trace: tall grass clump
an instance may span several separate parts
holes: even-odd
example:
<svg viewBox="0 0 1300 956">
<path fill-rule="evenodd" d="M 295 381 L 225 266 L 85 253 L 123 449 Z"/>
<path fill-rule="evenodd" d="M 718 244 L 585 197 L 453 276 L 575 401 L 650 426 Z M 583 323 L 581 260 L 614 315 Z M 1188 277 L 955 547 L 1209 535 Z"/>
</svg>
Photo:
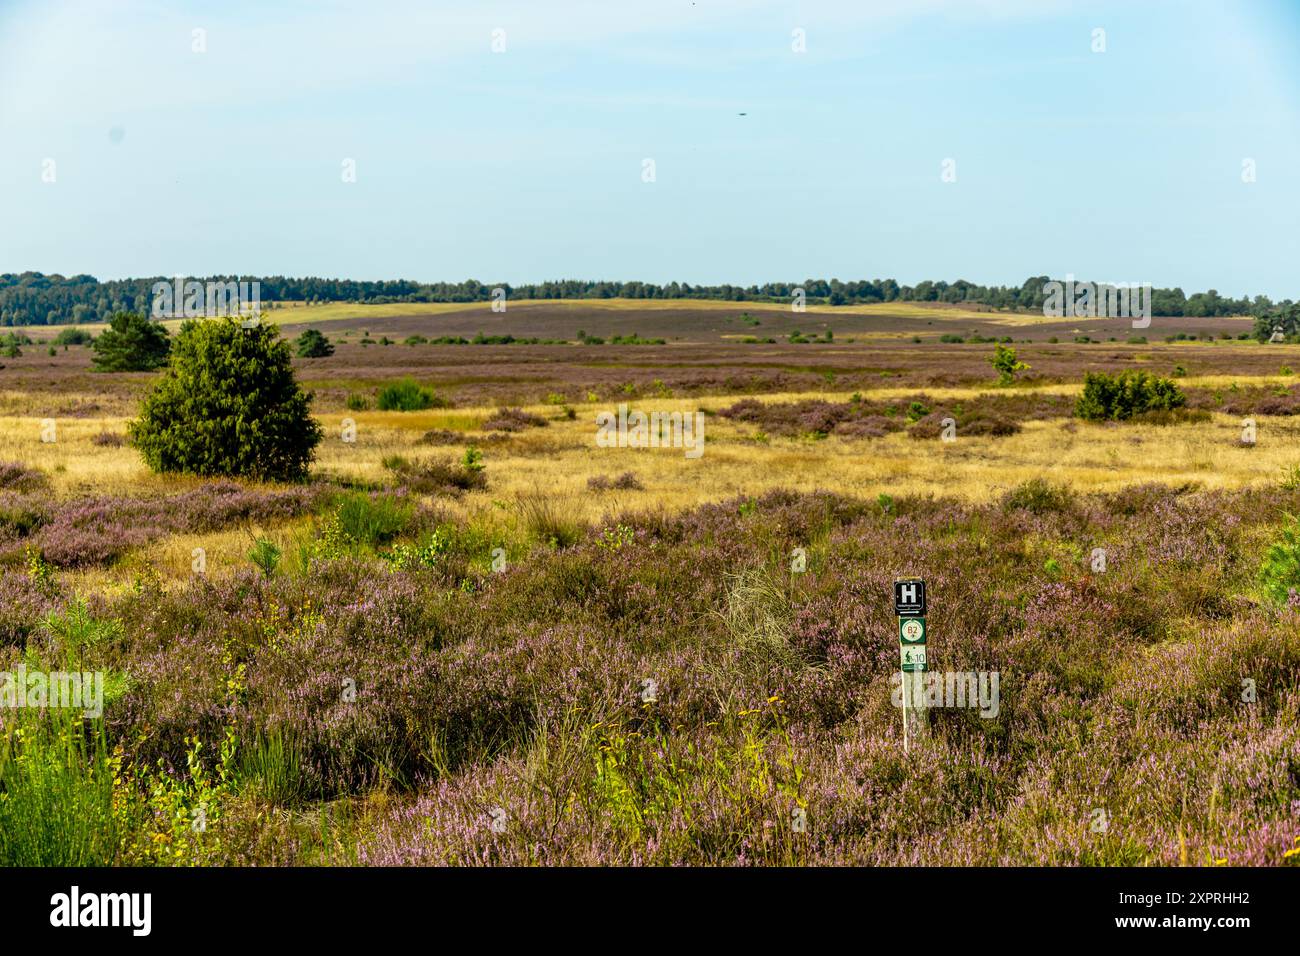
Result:
<svg viewBox="0 0 1300 956">
<path fill-rule="evenodd" d="M 378 410 L 391 411 L 416 411 L 439 407 L 447 407 L 449 402 L 435 393 L 432 389 L 420 385 L 412 379 L 406 378 L 385 386 L 378 392 L 377 403 Z"/>
<path fill-rule="evenodd" d="M 519 496 L 518 505 L 521 522 L 530 539 L 557 549 L 571 547 L 583 538 L 586 528 L 574 509 L 567 501 L 540 491 Z"/>
<path fill-rule="evenodd" d="M 341 533 L 352 542 L 372 547 L 386 543 L 401 534 L 410 524 L 413 514 L 413 506 L 395 495 L 381 494 L 371 496 L 357 491 L 342 498 L 337 507 L 334 515 Z"/>
<path fill-rule="evenodd" d="M 302 768 L 301 747 L 292 734 L 278 728 L 258 733 L 249 746 L 244 749 L 239 760 L 239 778 L 242 790 L 278 807 L 293 807 L 311 796 Z"/>
<path fill-rule="evenodd" d="M 101 723 L 88 731 L 78 714 L 41 710 L 21 711 L 0 730 L 0 862 L 0 866 L 108 866 L 115 861 L 119 835 L 113 811 L 114 774 Z"/>
</svg>

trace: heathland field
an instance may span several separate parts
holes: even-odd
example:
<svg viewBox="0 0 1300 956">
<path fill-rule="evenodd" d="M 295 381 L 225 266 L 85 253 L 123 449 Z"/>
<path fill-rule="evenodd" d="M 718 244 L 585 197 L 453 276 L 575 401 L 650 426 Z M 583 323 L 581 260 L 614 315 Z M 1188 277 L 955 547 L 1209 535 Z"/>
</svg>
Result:
<svg viewBox="0 0 1300 956">
<path fill-rule="evenodd" d="M 0 863 L 461 863 L 1289 864 L 1300 861 L 1300 613 L 1300 527 L 1300 346 L 1255 343 L 1243 319 L 1066 320 L 934 306 L 815 307 L 802 314 L 762 303 L 591 301 L 429 306 L 284 305 L 267 312 L 289 338 L 316 327 L 332 340 L 333 355 L 294 360 L 324 434 L 308 482 L 280 485 L 151 473 L 126 433 L 157 373 L 96 373 L 88 347 L 48 345 L 58 328 L 40 329 L 0 369 L 0 651 L 4 667 L 103 673 L 102 717 L 0 710 Z M 891 581 L 904 575 L 928 582 L 930 671 L 999 675 L 997 711 L 939 705 L 906 756 L 890 681 L 899 666 Z M 1185 400 L 1179 409 L 1098 423 L 1074 414 L 1086 373 L 1135 370 L 1173 381 Z M 621 409 L 694 422 L 694 446 L 640 448 L 601 439 L 597 416 Z M 421 410 L 380 409 L 383 389 L 409 379 L 425 392 Z M 1002 383 L 990 363 L 996 343 L 1013 345 L 1024 368 Z"/>
</svg>

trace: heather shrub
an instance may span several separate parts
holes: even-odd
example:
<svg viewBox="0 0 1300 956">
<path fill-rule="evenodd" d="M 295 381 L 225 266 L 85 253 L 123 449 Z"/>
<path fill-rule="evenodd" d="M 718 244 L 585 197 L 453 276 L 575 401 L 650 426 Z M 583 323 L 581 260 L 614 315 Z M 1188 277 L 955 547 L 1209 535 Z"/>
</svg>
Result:
<svg viewBox="0 0 1300 956">
<path fill-rule="evenodd" d="M 476 448 L 469 447 L 460 462 L 448 461 L 421 461 L 411 462 L 397 455 L 383 462 L 384 467 L 392 472 L 396 481 L 410 491 L 427 494 L 446 493 L 456 494 L 486 487 L 485 467 L 481 460 L 481 455 Z"/>
<path fill-rule="evenodd" d="M 44 487 L 47 483 L 47 478 L 41 470 L 31 468 L 16 462 L 0 462 L 0 490 L 30 491 Z"/>
<path fill-rule="evenodd" d="M 450 404 L 431 389 L 421 386 L 412 379 L 407 378 L 387 385 L 380 389 L 377 396 L 377 407 L 381 410 L 390 411 L 415 411 L 438 407 L 445 407 Z"/>
<path fill-rule="evenodd" d="M 262 324 L 246 329 L 231 317 L 201 321 L 187 321 L 180 330 L 167 371 L 142 402 L 139 418 L 129 424 L 130 439 L 153 471 L 182 472 L 208 476 L 243 476 L 266 480 L 299 480 L 305 477 L 323 432 L 309 412 L 312 394 L 303 391 L 294 378 L 289 348 L 273 325 Z"/>
<path fill-rule="evenodd" d="M 1125 420 L 1148 412 L 1167 411 L 1182 407 L 1187 400 L 1177 385 L 1168 379 L 1161 379 L 1146 372 L 1132 370 L 1114 374 L 1090 372 L 1085 374 L 1084 388 L 1076 403 L 1075 415 L 1086 420 Z"/>
<path fill-rule="evenodd" d="M 982 865 L 998 863 L 1279 864 L 1294 843 L 1295 767 L 1300 765 L 1300 647 L 1291 612 L 1246 601 L 1263 553 L 1258 538 L 1278 509 L 1277 487 L 1224 493 L 1141 485 L 1113 495 L 1061 495 L 1047 482 L 983 505 L 921 495 L 859 499 L 784 491 L 684 511 L 619 509 L 557 551 L 537 550 L 494 574 L 486 555 L 528 524 L 486 508 L 469 522 L 420 508 L 375 560 L 339 534 L 342 552 L 299 573 L 265 578 L 246 565 L 228 576 L 119 590 L 84 609 L 95 621 L 120 621 L 119 637 L 40 644 L 51 610 L 72 635 L 83 611 L 19 572 L 0 577 L 0 634 L 34 646 L 78 647 L 92 665 L 130 670 L 133 682 L 111 711 L 109 743 L 124 742 L 135 766 L 169 768 L 146 781 L 187 811 L 200 793 L 220 793 L 228 754 L 239 805 L 217 797 L 223 817 L 209 828 L 229 862 L 319 862 L 313 854 L 368 863 Z M 1002 672 L 1000 710 L 994 718 L 956 707 L 931 711 L 931 734 L 903 754 L 890 680 L 899 665 L 891 579 L 922 571 L 929 585 L 931 668 Z M 365 827 L 335 829 L 319 799 L 364 807 Z M 184 835 L 131 819 L 160 848 L 142 860 L 156 863 Z M 1088 549 L 1100 543 L 1109 554 L 1105 573 L 1087 567 Z M 1095 807 L 1115 811 L 1108 833 L 1088 828 Z M 790 571 L 791 548 L 807 548 L 809 574 Z M 1243 705 L 1242 676 L 1258 682 L 1258 699 Z M 504 808 L 509 827 L 494 832 L 488 811 Z M 149 523 L 172 509 L 165 501 L 139 513 Z M 543 521 L 533 540 L 551 543 Z M 207 512 L 233 511 L 205 498 Z"/>
<path fill-rule="evenodd" d="M 544 418 L 517 408 L 500 408 L 483 425 L 484 430 L 493 431 L 515 432 L 534 427 L 544 427 L 549 424 Z"/>
<path fill-rule="evenodd" d="M 625 490 L 644 490 L 643 486 L 637 477 L 633 472 L 627 471 L 613 478 L 605 475 L 598 475 L 589 477 L 587 484 L 588 489 L 592 491 Z"/>
<path fill-rule="evenodd" d="M 24 523 L 44 559 L 59 567 L 82 567 L 108 563 L 129 551 L 174 533 L 214 531 L 240 521 L 271 521 L 292 518 L 311 508 L 323 496 L 325 489 L 306 487 L 277 492 L 253 492 L 228 482 L 206 484 L 181 494 L 151 498 L 126 498 L 108 497 L 74 500 L 47 511 L 24 502 L 0 500 L 0 532 L 6 510 Z M 0 553 L 4 552 L 4 534 L 0 533 Z"/>
<path fill-rule="evenodd" d="M 52 587 L 32 576 L 6 570 L 0 577 L 0 648 L 7 647 L 23 648 L 34 634 L 38 633 L 41 623 L 59 600 L 57 588 Z"/>
<path fill-rule="evenodd" d="M 1019 433 L 1022 427 L 1017 423 L 994 415 L 984 414 L 977 414 L 960 423 L 960 434 L 964 436 L 984 436 L 1003 437 Z"/>
<path fill-rule="evenodd" d="M 1204 409 L 1190 409 L 1181 407 L 1169 409 L 1156 409 L 1135 415 L 1132 420 L 1144 424 L 1163 426 L 1169 426 L 1178 424 L 1199 423 L 1209 422 L 1212 418 L 1211 413 Z M 1270 414 L 1261 410 L 1260 414 Z"/>
</svg>

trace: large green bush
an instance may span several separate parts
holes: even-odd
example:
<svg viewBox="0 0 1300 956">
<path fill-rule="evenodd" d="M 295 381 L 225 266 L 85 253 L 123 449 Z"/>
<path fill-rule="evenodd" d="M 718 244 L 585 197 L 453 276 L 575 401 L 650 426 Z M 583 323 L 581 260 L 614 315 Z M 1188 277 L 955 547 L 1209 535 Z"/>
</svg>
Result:
<svg viewBox="0 0 1300 956">
<path fill-rule="evenodd" d="M 1084 389 L 1076 402 L 1075 415 L 1086 420 L 1122 420 L 1153 411 L 1169 411 L 1185 405 L 1185 396 L 1173 381 L 1156 377 L 1142 371 L 1127 371 L 1119 374 L 1097 373 L 1086 373 Z"/>
<path fill-rule="evenodd" d="M 93 343 L 94 356 L 93 363 L 96 370 L 109 372 L 148 371 L 162 366 L 167 360 L 170 345 L 167 332 L 162 325 L 140 314 L 128 312 L 117 312 L 110 317 L 109 326 Z"/>
<path fill-rule="evenodd" d="M 261 324 L 245 329 L 232 317 L 185 322 L 176 340 L 169 365 L 160 381 L 144 399 L 139 419 L 129 425 L 130 438 L 153 470 L 165 472 L 184 472 L 207 476 L 224 475 L 276 480 L 297 480 L 305 476 L 321 437 L 321 428 L 309 414 L 311 396 L 294 379 L 289 348 L 274 325 Z"/>
</svg>

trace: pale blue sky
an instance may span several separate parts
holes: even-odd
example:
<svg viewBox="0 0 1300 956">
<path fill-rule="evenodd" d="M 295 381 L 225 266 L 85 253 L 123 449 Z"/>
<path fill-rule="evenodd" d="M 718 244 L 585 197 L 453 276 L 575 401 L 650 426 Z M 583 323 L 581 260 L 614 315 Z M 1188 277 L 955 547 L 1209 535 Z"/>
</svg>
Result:
<svg viewBox="0 0 1300 956">
<path fill-rule="evenodd" d="M 869 0 L 822 2 L 519 0 L 515 2 L 245 2 L 0 0 L 0 269 L 120 276 L 233 273 L 526 282 L 560 277 L 744 283 L 811 278 L 937 278 L 1013 284 L 1040 273 L 1300 298 L 1300 4 L 1294 0 L 1071 2 L 1067 0 Z M 356 159 L 357 182 L 341 182 L 343 159 Z M 806 30 L 807 53 L 791 51 L 793 29 Z M 207 53 L 192 53 L 193 29 L 205 29 Z M 1105 29 L 1106 53 L 1092 53 L 1092 30 Z M 943 159 L 956 160 L 956 183 L 941 181 Z M 1244 158 L 1256 161 L 1257 182 L 1242 183 Z M 642 182 L 642 159 L 655 160 L 657 181 Z M 505 29 L 506 52 L 492 52 L 492 30 Z M 41 182 L 45 159 L 55 160 L 55 183 Z"/>
</svg>

